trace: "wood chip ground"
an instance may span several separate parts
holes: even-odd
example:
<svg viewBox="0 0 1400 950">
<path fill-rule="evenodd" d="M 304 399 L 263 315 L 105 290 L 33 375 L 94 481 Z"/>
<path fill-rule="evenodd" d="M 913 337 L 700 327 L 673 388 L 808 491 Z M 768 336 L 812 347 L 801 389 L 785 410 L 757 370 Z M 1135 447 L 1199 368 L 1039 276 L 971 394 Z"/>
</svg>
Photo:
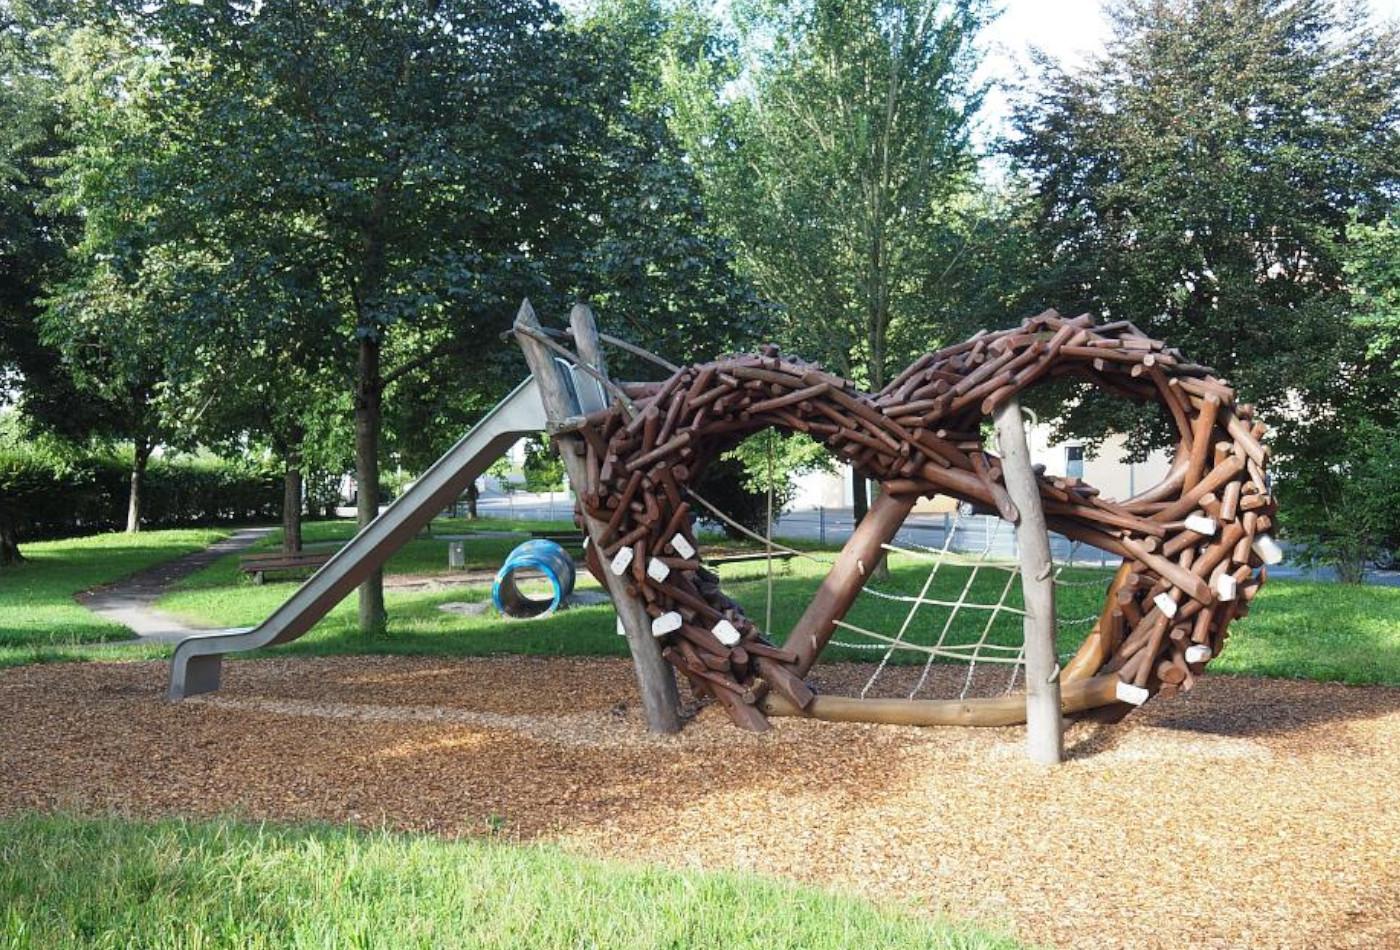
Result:
<svg viewBox="0 0 1400 950">
<path fill-rule="evenodd" d="M 1075 724 L 1067 739 L 1073 760 L 1057 770 L 1035 767 L 1023 760 L 1021 729 L 936 730 L 779 720 L 768 735 L 743 734 L 715 709 L 702 709 L 679 737 L 653 738 L 642 731 L 629 665 L 617 660 L 538 658 L 355 658 L 244 661 L 226 664 L 224 691 L 171 706 L 161 699 L 167 667 L 159 663 L 39 664 L 0 672 L 0 813 L 35 808 L 135 815 L 232 815 L 255 819 L 342 821 L 448 834 L 504 833 L 519 840 L 551 840 L 577 852 L 689 868 L 734 868 L 790 878 L 1004 927 L 1034 943 L 1065 946 L 1400 947 L 1400 689 L 1208 677 L 1188 697 L 1152 703 L 1120 725 Z M 864 669 L 834 666 L 822 672 L 828 685 L 860 686 Z"/>
</svg>

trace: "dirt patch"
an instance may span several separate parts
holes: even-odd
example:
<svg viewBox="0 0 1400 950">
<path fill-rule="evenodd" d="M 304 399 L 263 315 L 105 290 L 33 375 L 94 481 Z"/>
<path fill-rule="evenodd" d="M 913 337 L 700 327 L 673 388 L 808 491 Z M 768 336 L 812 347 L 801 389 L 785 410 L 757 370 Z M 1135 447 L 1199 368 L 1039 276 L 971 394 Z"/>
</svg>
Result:
<svg viewBox="0 0 1400 950">
<path fill-rule="evenodd" d="M 702 710 L 679 737 L 654 738 L 642 731 L 629 665 L 618 660 L 514 658 L 493 659 L 346 658 L 244 661 L 227 664 L 225 691 L 172 706 L 161 701 L 166 667 L 153 663 L 31 666 L 0 672 L 0 707 L 6 711 L 0 750 L 0 811 L 31 808 L 346 821 L 461 835 L 500 829 L 519 839 L 551 839 L 584 853 L 688 867 L 730 867 L 784 876 L 1010 927 L 1031 941 L 1069 946 L 1392 946 L 1400 944 L 1400 809 L 1400 689 L 1209 677 L 1185 698 L 1151 704 L 1120 726 L 1075 725 L 1068 736 L 1073 761 L 1049 771 L 1023 761 L 1021 729 L 937 730 L 782 721 L 765 737 L 739 733 L 716 710 Z M 822 673 L 828 686 L 860 687 L 866 672 L 859 666 L 832 666 Z"/>
</svg>

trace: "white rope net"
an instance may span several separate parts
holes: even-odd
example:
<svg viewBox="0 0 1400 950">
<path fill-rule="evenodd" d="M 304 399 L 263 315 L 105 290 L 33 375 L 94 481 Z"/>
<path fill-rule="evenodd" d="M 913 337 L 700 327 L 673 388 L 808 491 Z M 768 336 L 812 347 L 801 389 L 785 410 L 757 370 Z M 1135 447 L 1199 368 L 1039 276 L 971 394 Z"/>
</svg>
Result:
<svg viewBox="0 0 1400 950">
<path fill-rule="evenodd" d="M 954 539 L 969 535 L 969 519 L 959 510 L 950 515 L 939 546 L 932 547 L 903 539 L 883 546 L 891 568 L 868 579 L 827 647 L 826 659 L 858 659 L 875 664 L 859 693 L 860 697 L 901 695 L 910 698 L 966 698 L 1010 693 L 1016 689 L 1024 662 L 1022 622 L 1024 615 L 1019 562 L 996 554 L 1010 547 L 1015 529 L 995 517 L 982 517 L 983 544 L 973 553 L 954 551 Z M 1081 640 L 1097 617 L 1097 602 L 1109 581 L 1109 571 L 1083 566 L 1078 542 L 1073 542 L 1052 568 L 1056 589 L 1058 641 Z M 763 545 L 765 573 L 763 618 L 769 639 L 780 643 L 782 630 L 773 630 L 775 607 L 775 555 L 817 563 L 829 570 L 836 560 L 832 553 L 788 546 L 774 539 L 771 497 L 766 531 L 761 535 L 741 525 L 692 490 L 691 496 L 715 518 Z M 1073 654 L 1072 648 L 1061 657 L 1063 663 Z"/>
</svg>

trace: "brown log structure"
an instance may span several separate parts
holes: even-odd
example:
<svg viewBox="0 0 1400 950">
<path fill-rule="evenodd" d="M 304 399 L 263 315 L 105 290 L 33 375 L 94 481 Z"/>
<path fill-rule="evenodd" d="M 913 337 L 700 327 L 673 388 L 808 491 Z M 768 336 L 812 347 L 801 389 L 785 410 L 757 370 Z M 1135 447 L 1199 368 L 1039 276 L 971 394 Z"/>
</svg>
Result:
<svg viewBox="0 0 1400 950">
<path fill-rule="evenodd" d="M 977 336 L 920 358 L 874 396 L 812 364 L 780 356 L 776 348 L 679 369 L 660 384 L 626 384 L 632 402 L 572 421 L 586 452 L 589 479 L 579 494 L 582 515 L 606 526 L 589 553 L 590 570 L 623 582 L 641 598 L 665 657 L 700 695 L 713 697 L 746 729 L 766 728 L 765 713 L 816 715 L 850 712 L 840 702 L 821 705 L 802 679 L 863 585 L 884 543 L 891 539 L 918 495 L 946 494 L 1016 521 L 998 459 L 981 445 L 981 423 L 1009 398 L 1037 383 L 1072 375 L 1129 399 L 1158 402 L 1169 414 L 1179 438 L 1176 460 L 1164 482 L 1126 501 L 1110 500 L 1077 479 L 1038 477 L 1038 487 L 1050 528 L 1123 557 L 1097 622 L 1062 675 L 1068 710 L 1190 689 L 1209 659 L 1221 653 L 1231 619 L 1244 614 L 1279 551 L 1267 534 L 1276 510 L 1265 471 L 1268 455 L 1253 414 L 1215 374 L 1123 320 L 1096 326 L 1088 314 L 1069 319 L 1049 310 L 1012 329 Z M 698 560 L 688 489 L 708 463 L 746 437 L 767 428 L 808 433 L 862 475 L 882 483 L 881 501 L 851 540 L 784 648 L 774 647 L 721 589 L 718 576 Z M 958 703 L 953 712 L 911 713 L 912 720 L 1005 723 L 1010 705 Z"/>
</svg>

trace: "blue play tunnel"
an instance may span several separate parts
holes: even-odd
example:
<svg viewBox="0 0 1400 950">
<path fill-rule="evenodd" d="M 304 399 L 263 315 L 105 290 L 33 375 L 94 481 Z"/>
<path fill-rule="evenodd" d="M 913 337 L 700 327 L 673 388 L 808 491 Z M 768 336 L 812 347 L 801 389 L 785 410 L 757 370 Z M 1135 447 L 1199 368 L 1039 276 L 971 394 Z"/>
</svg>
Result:
<svg viewBox="0 0 1400 950">
<path fill-rule="evenodd" d="M 573 559 L 559 544 L 550 540 L 536 539 L 522 543 L 513 550 L 497 573 L 492 588 L 492 600 L 495 607 L 505 616 L 523 618 L 545 616 L 554 612 L 573 591 L 576 571 Z M 516 578 L 517 572 L 541 574 L 552 586 L 552 595 L 550 599 L 528 597 L 518 589 Z"/>
</svg>

